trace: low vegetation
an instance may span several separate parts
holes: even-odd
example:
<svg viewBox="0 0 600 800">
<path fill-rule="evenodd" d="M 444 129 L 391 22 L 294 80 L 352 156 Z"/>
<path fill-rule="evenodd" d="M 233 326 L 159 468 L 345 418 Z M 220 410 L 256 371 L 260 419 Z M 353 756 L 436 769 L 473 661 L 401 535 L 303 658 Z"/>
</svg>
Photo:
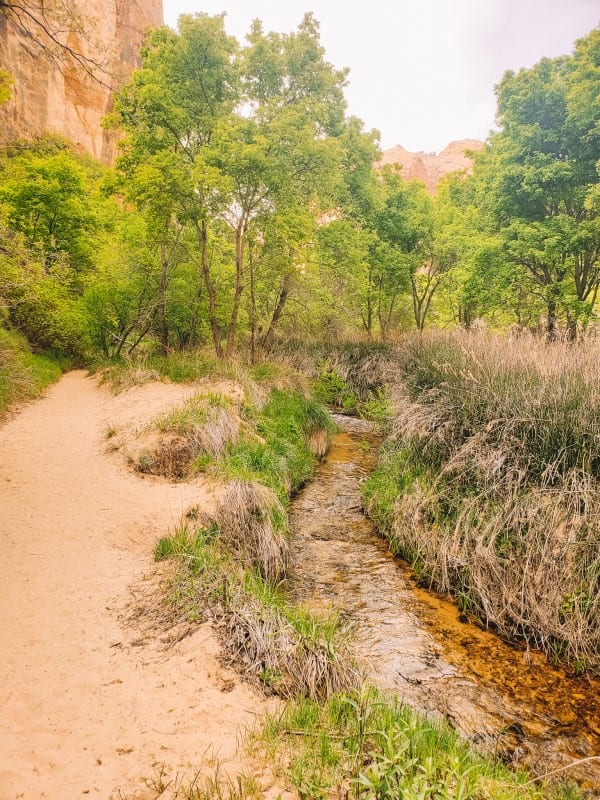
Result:
<svg viewBox="0 0 600 800">
<path fill-rule="evenodd" d="M 260 682 L 262 686 L 284 697 L 306 697 L 321 699 L 336 691 L 356 686 L 359 679 L 351 657 L 347 634 L 336 619 L 317 619 L 286 603 L 281 589 L 272 581 L 262 575 L 265 569 L 259 570 L 248 563 L 246 545 L 239 552 L 234 542 L 215 525 L 208 528 L 195 525 L 189 519 L 174 534 L 159 541 L 154 555 L 158 560 L 175 556 L 179 568 L 170 590 L 170 602 L 185 610 L 191 619 L 204 619 L 206 607 L 222 635 L 223 646 L 228 659 L 250 679 Z"/>
<path fill-rule="evenodd" d="M 186 607 L 191 618 L 202 618 L 201 608 L 208 606 L 223 636 L 224 649 L 230 659 L 249 677 L 285 697 L 325 698 L 333 693 L 357 685 L 359 678 L 351 657 L 347 634 L 336 618 L 320 620 L 286 603 L 279 583 L 286 575 L 289 545 L 288 541 L 287 506 L 289 496 L 311 477 L 315 462 L 326 453 L 332 425 L 324 409 L 301 393 L 272 388 L 261 408 L 244 403 L 238 408 L 239 437 L 219 437 L 219 447 L 213 447 L 210 461 L 186 460 L 189 470 L 204 469 L 226 481 L 213 521 L 194 520 L 194 513 L 175 534 L 158 541 L 156 558 L 177 557 L 179 568 L 171 590 L 171 602 Z M 155 421 L 154 428 L 181 436 L 180 444 L 202 442 L 206 437 L 205 428 L 214 429 L 210 409 L 233 408 L 221 398 L 196 396 Z M 261 378 L 273 380 L 277 372 L 263 369 Z"/>
<path fill-rule="evenodd" d="M 193 465 L 206 464 L 222 455 L 229 443 L 236 441 L 239 434 L 240 420 L 237 409 L 231 399 L 221 394 L 198 392 L 183 403 L 157 418 L 143 433 L 143 439 L 154 439 L 153 445 L 145 447 L 135 456 L 134 463 L 137 471 L 175 478 L 183 478 L 190 474 Z"/>
<path fill-rule="evenodd" d="M 397 699 L 365 686 L 356 691 L 332 695 L 325 703 L 303 700 L 287 704 L 284 712 L 269 719 L 255 742 L 256 746 L 278 765 L 281 772 L 297 791 L 301 800 L 323 800 L 335 798 L 374 800 L 508 800 L 575 800 L 580 794 L 567 786 L 534 785 L 525 773 L 516 773 L 474 752 L 445 723 L 422 719 Z"/>
<path fill-rule="evenodd" d="M 233 779 L 224 772 L 218 757 L 209 755 L 200 766 L 194 778 L 190 780 L 179 774 L 174 775 L 163 765 L 157 767 L 153 776 L 145 780 L 144 800 L 163 800 L 167 797 L 171 800 L 263 800 L 264 794 L 255 776 L 240 773 Z M 140 795 L 138 791 L 132 795 L 124 795 L 120 793 L 119 800 L 138 800 Z"/>
<path fill-rule="evenodd" d="M 251 406 L 245 406 L 247 423 L 246 435 L 227 448 L 219 466 L 219 474 L 226 479 L 257 479 L 276 493 L 281 500 L 285 500 L 311 477 L 313 468 L 317 460 L 325 455 L 329 446 L 329 437 L 333 429 L 333 424 L 324 409 L 317 403 L 296 392 L 274 389 L 260 410 Z"/>
<path fill-rule="evenodd" d="M 32 353 L 27 341 L 21 336 L 0 328 L 0 418 L 11 407 L 40 396 L 47 386 L 59 378 L 66 364 L 65 360 L 56 358 L 49 355 L 39 355 Z"/>
<path fill-rule="evenodd" d="M 379 467 L 364 485 L 365 504 L 381 531 L 389 537 L 392 549 L 410 560 L 425 582 L 445 592 L 453 592 L 466 612 L 493 626 L 506 638 L 524 638 L 556 659 L 564 659 L 578 669 L 600 669 L 600 562 L 598 539 L 600 516 L 600 399 L 597 382 L 598 346 L 592 343 L 575 347 L 556 343 L 548 345 L 528 337 L 511 340 L 482 335 L 438 334 L 406 339 L 401 349 L 393 434 L 384 449 Z"/>
</svg>

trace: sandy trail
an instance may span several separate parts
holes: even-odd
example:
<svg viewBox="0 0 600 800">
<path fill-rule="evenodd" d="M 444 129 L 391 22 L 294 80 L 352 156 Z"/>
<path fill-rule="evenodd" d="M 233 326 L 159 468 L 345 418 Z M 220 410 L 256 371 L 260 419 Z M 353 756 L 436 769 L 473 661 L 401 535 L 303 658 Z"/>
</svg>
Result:
<svg viewBox="0 0 600 800">
<path fill-rule="evenodd" d="M 45 398 L 31 405 L 0 428 L 0 535 L 3 575 L 0 585 L 0 798 L 71 800 L 80 796 L 107 798 L 128 795 L 143 797 L 143 777 L 152 777 L 158 764 L 183 774 L 193 774 L 210 753 L 219 756 L 225 768 L 237 769 L 236 743 L 239 727 L 251 724 L 264 702 L 216 661 L 217 645 L 206 624 L 167 652 L 157 641 L 136 648 L 121 619 L 130 596 L 128 587 L 151 569 L 153 543 L 177 522 L 182 512 L 192 504 L 211 505 L 211 493 L 200 485 L 170 484 L 129 474 L 117 457 L 106 455 L 105 428 L 148 418 L 194 391 L 187 387 L 157 384 L 133 389 L 114 397 L 80 372 L 72 372 L 51 388 Z"/>
</svg>

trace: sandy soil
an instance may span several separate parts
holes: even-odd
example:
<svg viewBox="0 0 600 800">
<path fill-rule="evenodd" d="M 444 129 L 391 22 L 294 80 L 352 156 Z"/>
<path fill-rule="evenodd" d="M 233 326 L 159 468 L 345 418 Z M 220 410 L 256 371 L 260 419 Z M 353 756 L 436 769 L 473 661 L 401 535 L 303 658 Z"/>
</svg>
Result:
<svg viewBox="0 0 600 800">
<path fill-rule="evenodd" d="M 217 755 L 227 771 L 241 769 L 236 750 L 240 729 L 253 722 L 265 702 L 217 662 L 218 645 L 206 624 L 168 650 L 157 639 L 135 645 L 135 632 L 124 622 L 131 586 L 139 587 L 153 566 L 151 554 L 155 540 L 169 530 L 190 505 L 211 506 L 211 491 L 201 485 L 173 484 L 129 473 L 118 456 L 106 453 L 106 430 L 109 425 L 125 426 L 150 417 L 193 392 L 188 388 L 159 383 L 131 389 L 115 397 L 81 372 L 72 372 L 51 388 L 46 397 L 21 411 L 0 429 L 0 535 L 3 577 L 0 583 L 0 798 L 4 800 L 45 798 L 71 800 L 83 795 L 105 799 L 126 796 L 144 797 L 144 778 L 151 778 L 164 763 L 170 774 L 191 775 Z"/>
</svg>

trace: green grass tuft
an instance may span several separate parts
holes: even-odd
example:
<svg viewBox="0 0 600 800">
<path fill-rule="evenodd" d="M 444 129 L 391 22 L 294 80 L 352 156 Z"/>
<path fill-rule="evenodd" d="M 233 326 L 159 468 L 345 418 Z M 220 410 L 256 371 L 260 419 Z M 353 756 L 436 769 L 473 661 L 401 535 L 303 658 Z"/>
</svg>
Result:
<svg viewBox="0 0 600 800">
<path fill-rule="evenodd" d="M 251 427 L 248 435 L 228 447 L 218 467 L 219 474 L 228 480 L 257 481 L 273 490 L 282 502 L 286 502 L 290 494 L 296 491 L 311 477 L 317 458 L 311 447 L 312 439 L 322 433 L 329 438 L 333 428 L 330 418 L 320 405 L 296 392 L 287 390 L 273 390 L 261 411 L 256 410 L 249 415 Z"/>
<path fill-rule="evenodd" d="M 301 800 L 325 800 L 334 796 L 370 800 L 483 800 L 487 798 L 497 800 L 565 800 L 581 796 L 570 786 L 528 785 L 529 776 L 511 771 L 500 764 L 477 754 L 445 724 L 424 719 L 402 704 L 398 699 L 364 686 L 361 690 L 333 695 L 324 703 L 305 700 L 287 704 L 283 712 L 268 718 L 258 737 L 258 744 L 296 789 Z"/>
<path fill-rule="evenodd" d="M 70 364 L 63 358 L 46 354 L 42 355 L 32 353 L 25 339 L 16 333 L 0 328 L 0 416 L 4 413 L 13 405 L 25 402 L 39 397 L 49 385 L 59 379 L 63 371 L 69 368 Z"/>
</svg>

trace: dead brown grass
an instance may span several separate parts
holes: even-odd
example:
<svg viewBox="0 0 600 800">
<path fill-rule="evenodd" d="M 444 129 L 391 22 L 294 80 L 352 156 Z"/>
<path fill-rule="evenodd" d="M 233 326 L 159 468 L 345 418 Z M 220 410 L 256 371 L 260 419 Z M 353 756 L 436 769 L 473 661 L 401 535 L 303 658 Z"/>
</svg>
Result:
<svg viewBox="0 0 600 800">
<path fill-rule="evenodd" d="M 229 443 L 237 441 L 241 425 L 238 406 L 227 398 L 217 395 L 198 393 L 155 420 L 141 435 L 141 448 L 134 458 L 135 467 L 140 472 L 180 479 L 189 475 L 195 460 L 201 456 L 220 457 Z"/>
<path fill-rule="evenodd" d="M 224 493 L 215 517 L 221 536 L 231 550 L 239 556 L 246 565 L 255 567 L 266 580 L 276 582 L 285 575 L 289 552 L 289 545 L 286 533 L 286 512 L 276 495 L 271 489 L 257 482 L 236 479 L 229 482 Z"/>
<path fill-rule="evenodd" d="M 304 615 L 294 616 L 293 610 L 285 610 L 261 598 L 245 593 L 242 602 L 235 602 L 223 619 L 225 648 L 231 662 L 240 666 L 246 675 L 251 676 L 267 684 L 283 697 L 303 697 L 320 700 L 330 697 L 336 693 L 359 687 L 362 678 L 354 665 L 348 634 L 333 626 L 313 621 Z"/>
<path fill-rule="evenodd" d="M 402 383 L 396 387 L 394 436 L 400 490 L 394 506 L 391 539 L 396 550 L 408 556 L 437 589 L 455 594 L 466 611 L 474 613 L 509 638 L 524 637 L 554 658 L 566 659 L 578 668 L 600 669 L 600 383 L 598 379 L 600 348 L 596 343 L 578 346 L 486 336 L 432 336 L 409 342 L 403 355 Z"/>
</svg>

